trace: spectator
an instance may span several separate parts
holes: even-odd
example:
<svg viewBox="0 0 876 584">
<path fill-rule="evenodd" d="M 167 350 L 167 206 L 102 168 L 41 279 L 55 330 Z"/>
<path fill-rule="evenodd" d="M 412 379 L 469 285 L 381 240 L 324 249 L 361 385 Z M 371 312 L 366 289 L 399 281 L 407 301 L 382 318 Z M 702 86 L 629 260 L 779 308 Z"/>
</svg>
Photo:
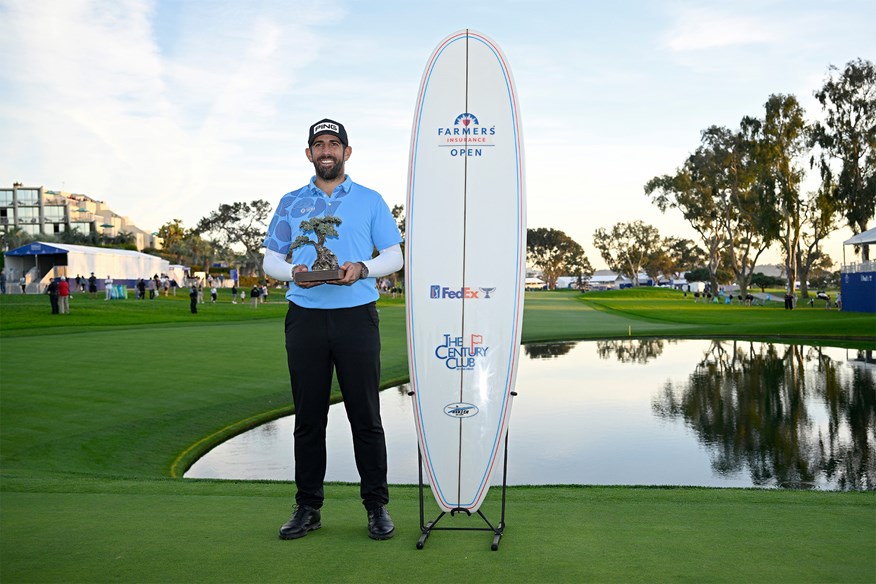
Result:
<svg viewBox="0 0 876 584">
<path fill-rule="evenodd" d="M 69 285 L 64 276 L 61 276 L 59 284 L 59 308 L 60 314 L 69 314 L 69 298 L 70 294 Z"/>
<path fill-rule="evenodd" d="M 53 278 L 48 285 L 46 291 L 50 298 L 51 312 L 53 314 L 59 314 L 59 282 Z"/>
<path fill-rule="evenodd" d="M 189 294 L 190 298 L 190 310 L 192 314 L 197 314 L 198 295 L 199 295 L 197 284 L 193 283 L 190 290 Z"/>
</svg>

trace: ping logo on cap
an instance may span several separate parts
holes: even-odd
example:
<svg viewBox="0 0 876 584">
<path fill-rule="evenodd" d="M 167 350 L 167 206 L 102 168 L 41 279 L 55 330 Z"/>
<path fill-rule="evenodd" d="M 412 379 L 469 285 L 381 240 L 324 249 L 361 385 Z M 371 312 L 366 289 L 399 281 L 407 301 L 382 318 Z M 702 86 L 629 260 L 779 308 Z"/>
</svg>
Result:
<svg viewBox="0 0 876 584">
<path fill-rule="evenodd" d="M 315 135 L 320 132 L 331 131 L 331 132 L 340 133 L 340 129 L 338 125 L 333 123 L 324 122 L 318 124 L 313 127 L 312 134 Z"/>
</svg>

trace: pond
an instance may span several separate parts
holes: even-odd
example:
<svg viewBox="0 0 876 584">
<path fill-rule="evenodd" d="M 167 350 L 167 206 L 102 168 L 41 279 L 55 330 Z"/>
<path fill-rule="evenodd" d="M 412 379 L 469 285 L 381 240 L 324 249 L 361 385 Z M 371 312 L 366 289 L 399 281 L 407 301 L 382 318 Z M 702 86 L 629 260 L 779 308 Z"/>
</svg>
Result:
<svg viewBox="0 0 876 584">
<path fill-rule="evenodd" d="M 725 340 L 674 340 L 652 339 L 575 342 L 525 345 L 520 364 L 509 433 L 508 484 L 666 485 L 789 488 L 836 490 L 871 490 L 876 488 L 876 365 L 872 351 Z M 188 470 L 186 478 L 293 480 L 292 416 L 261 425 L 214 448 Z M 417 483 L 417 445 L 411 399 L 406 385 L 382 391 L 381 402 L 388 451 L 390 484 Z M 329 409 L 327 481 L 358 482 L 348 425 L 342 404 Z M 501 468 L 492 483 L 501 484 Z"/>
</svg>

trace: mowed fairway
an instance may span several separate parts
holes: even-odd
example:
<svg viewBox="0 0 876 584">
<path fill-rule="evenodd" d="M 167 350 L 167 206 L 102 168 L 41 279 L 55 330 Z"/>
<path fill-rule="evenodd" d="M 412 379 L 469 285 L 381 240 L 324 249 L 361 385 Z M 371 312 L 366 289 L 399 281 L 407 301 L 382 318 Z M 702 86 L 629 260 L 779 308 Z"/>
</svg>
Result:
<svg viewBox="0 0 876 584">
<path fill-rule="evenodd" d="M 399 532 L 391 542 L 369 541 L 355 485 L 329 485 L 322 529 L 297 542 L 278 541 L 275 531 L 291 512 L 293 484 L 173 479 L 210 446 L 244 428 L 291 411 L 282 329 L 285 307 L 277 294 L 257 309 L 225 302 L 202 305 L 197 316 L 188 314 L 187 298 L 110 302 L 76 297 L 70 317 L 51 316 L 45 297 L 0 297 L 0 582 L 262 582 L 457 581 L 507 581 L 876 582 L 876 500 L 873 493 L 828 493 L 676 488 L 514 487 L 508 493 L 508 529 L 498 552 L 489 551 L 490 535 L 483 533 L 437 532 L 420 552 L 413 548 L 419 533 L 416 488 L 394 486 L 390 508 Z M 625 294 L 528 293 L 523 331 L 525 341 L 643 336 L 744 336 L 813 342 L 876 349 L 876 317 L 812 309 L 697 305 L 675 293 L 635 291 Z M 402 382 L 407 374 L 403 303 L 389 300 L 380 303 L 385 386 Z M 491 494 L 484 509 L 490 518 L 498 517 L 498 493 Z M 455 518 L 455 525 L 476 525 L 465 518 Z"/>
</svg>

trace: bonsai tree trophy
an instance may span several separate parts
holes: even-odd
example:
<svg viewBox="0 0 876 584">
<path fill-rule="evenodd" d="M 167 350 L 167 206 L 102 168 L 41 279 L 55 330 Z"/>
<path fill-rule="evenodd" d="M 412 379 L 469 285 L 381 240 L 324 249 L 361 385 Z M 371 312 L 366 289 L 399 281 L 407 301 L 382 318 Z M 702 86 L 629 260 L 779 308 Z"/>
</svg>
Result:
<svg viewBox="0 0 876 584">
<path fill-rule="evenodd" d="M 311 245 L 315 248 L 317 256 L 310 271 L 294 273 L 294 282 L 324 282 L 342 279 L 345 271 L 339 267 L 337 258 L 333 252 L 324 245 L 327 237 L 339 237 L 336 227 L 340 225 L 343 220 L 334 216 L 326 216 L 313 218 L 300 222 L 300 229 L 303 233 L 314 232 L 317 237 L 316 243 L 305 235 L 300 235 L 295 239 L 290 248 L 290 252 L 305 245 Z"/>
</svg>

